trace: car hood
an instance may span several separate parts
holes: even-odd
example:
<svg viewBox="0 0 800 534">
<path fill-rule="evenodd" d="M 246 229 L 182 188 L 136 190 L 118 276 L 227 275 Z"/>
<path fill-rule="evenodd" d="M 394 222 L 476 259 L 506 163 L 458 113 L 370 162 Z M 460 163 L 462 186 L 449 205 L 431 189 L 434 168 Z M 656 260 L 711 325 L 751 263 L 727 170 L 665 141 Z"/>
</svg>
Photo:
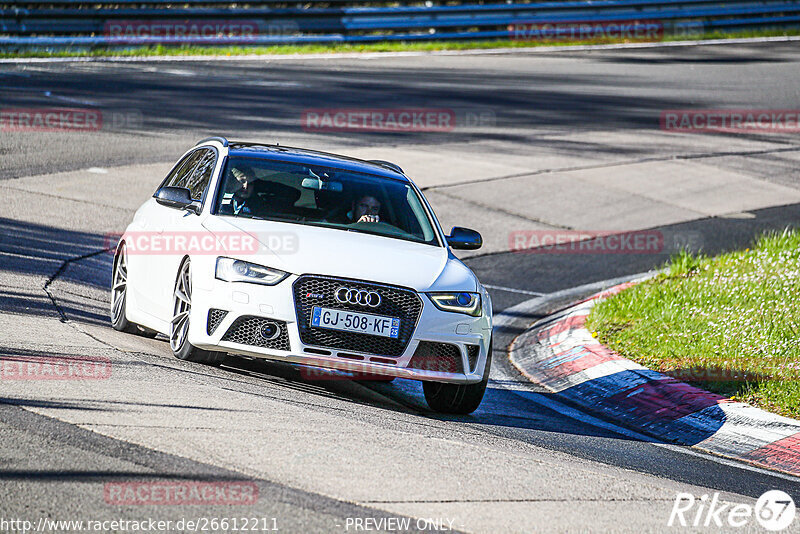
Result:
<svg viewBox="0 0 800 534">
<path fill-rule="evenodd" d="M 418 291 L 476 291 L 477 279 L 471 271 L 446 248 L 379 236 L 335 229 L 244 218 L 211 216 L 202 223 L 205 228 L 219 237 L 240 230 L 258 241 L 260 245 L 258 252 L 251 253 L 230 249 L 229 256 L 298 274 L 316 274 L 371 281 L 413 288 Z"/>
</svg>

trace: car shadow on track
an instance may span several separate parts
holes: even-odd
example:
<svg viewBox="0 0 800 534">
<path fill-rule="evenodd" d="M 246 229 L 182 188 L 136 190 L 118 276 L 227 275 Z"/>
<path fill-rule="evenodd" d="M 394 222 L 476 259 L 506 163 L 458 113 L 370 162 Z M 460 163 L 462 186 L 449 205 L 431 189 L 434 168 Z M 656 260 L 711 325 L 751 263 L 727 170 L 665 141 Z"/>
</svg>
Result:
<svg viewBox="0 0 800 534">
<path fill-rule="evenodd" d="M 315 396 L 423 417 L 427 419 L 445 422 L 458 422 L 485 427 L 499 427 L 552 434 L 569 434 L 630 440 L 627 436 L 564 417 L 541 400 L 542 394 L 519 388 L 510 389 L 505 385 L 491 380 L 482 404 L 475 413 L 463 416 L 438 413 L 430 409 L 425 402 L 420 382 L 397 378 L 390 383 L 366 380 L 354 380 L 344 373 L 310 370 L 316 378 L 309 378 L 308 368 L 277 362 L 228 357 L 219 371 L 252 377 L 285 388 Z"/>
<path fill-rule="evenodd" d="M 95 233 L 67 230 L 60 228 L 0 217 L 0 312 L 36 316 L 57 316 L 64 314 L 83 322 L 106 324 L 105 301 L 102 308 L 88 301 L 98 299 L 97 291 L 111 286 L 111 254 L 102 253 L 109 245 L 107 237 Z M 57 275 L 60 283 L 72 282 L 73 287 L 59 292 L 58 303 L 60 312 L 44 288 L 50 285 Z M 80 269 L 71 268 L 71 263 L 77 258 L 83 258 Z"/>
<path fill-rule="evenodd" d="M 64 261 L 96 252 L 108 247 L 107 239 L 101 234 L 70 230 L 28 222 L 0 217 L 0 266 L 0 271 L 14 273 L 51 276 L 56 273 Z"/>
</svg>

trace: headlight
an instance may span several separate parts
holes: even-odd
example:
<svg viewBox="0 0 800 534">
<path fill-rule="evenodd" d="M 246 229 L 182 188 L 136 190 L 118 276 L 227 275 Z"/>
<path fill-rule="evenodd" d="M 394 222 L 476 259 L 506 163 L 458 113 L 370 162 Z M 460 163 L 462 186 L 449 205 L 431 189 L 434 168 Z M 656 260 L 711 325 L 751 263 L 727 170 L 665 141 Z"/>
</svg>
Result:
<svg viewBox="0 0 800 534">
<path fill-rule="evenodd" d="M 437 308 L 444 311 L 461 313 L 477 317 L 481 315 L 482 311 L 480 294 L 475 293 L 459 292 L 453 293 L 428 293 L 427 295 Z"/>
<path fill-rule="evenodd" d="M 269 268 L 240 260 L 236 260 L 231 258 L 219 257 L 216 262 L 215 278 L 230 282 L 247 282 L 273 286 L 277 284 L 290 274 L 276 269 Z"/>
</svg>

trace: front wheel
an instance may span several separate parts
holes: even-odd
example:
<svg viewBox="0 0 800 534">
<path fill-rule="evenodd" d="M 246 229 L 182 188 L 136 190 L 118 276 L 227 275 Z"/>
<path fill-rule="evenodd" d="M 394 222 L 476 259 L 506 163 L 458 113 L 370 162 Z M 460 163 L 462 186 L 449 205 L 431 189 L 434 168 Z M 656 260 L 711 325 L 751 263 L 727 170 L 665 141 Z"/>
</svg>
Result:
<svg viewBox="0 0 800 534">
<path fill-rule="evenodd" d="M 191 315 L 191 307 L 192 285 L 190 260 L 186 259 L 179 270 L 173 294 L 173 317 L 170 323 L 170 330 L 169 334 L 170 346 L 174 355 L 179 359 L 216 366 L 221 364 L 225 357 L 225 353 L 199 349 L 191 344 L 188 339 L 188 335 Z"/>
<path fill-rule="evenodd" d="M 474 412 L 482 402 L 488 382 L 492 357 L 492 341 L 490 340 L 485 368 L 481 382 L 474 384 L 453 384 L 423 381 L 423 390 L 426 401 L 431 409 L 438 412 L 465 415 Z"/>
</svg>

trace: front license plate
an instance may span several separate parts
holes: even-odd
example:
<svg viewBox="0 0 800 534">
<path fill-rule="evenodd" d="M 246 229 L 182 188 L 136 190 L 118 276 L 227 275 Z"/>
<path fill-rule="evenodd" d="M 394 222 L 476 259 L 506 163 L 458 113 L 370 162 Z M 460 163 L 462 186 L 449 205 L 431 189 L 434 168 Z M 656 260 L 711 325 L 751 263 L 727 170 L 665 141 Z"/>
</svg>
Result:
<svg viewBox="0 0 800 534">
<path fill-rule="evenodd" d="M 317 307 L 313 307 L 312 312 L 311 325 L 315 327 L 344 331 L 362 333 L 392 338 L 397 338 L 399 334 L 400 319 L 391 317 L 341 310 Z"/>
</svg>

